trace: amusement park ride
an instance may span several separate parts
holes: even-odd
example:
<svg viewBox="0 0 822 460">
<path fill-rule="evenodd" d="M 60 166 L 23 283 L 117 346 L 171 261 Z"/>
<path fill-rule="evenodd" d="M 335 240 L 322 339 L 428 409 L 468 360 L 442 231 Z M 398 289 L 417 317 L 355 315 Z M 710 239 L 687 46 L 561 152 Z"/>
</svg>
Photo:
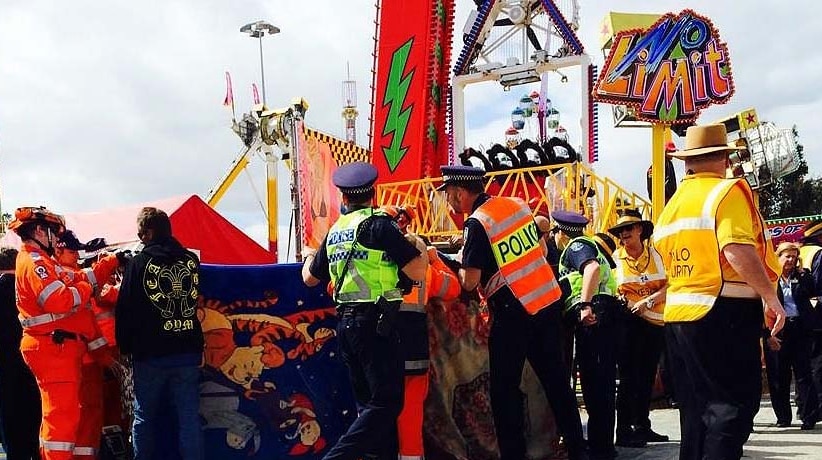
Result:
<svg viewBox="0 0 822 460">
<path fill-rule="evenodd" d="M 606 59 L 601 75 L 578 38 L 579 6 L 577 0 L 480 0 L 467 19 L 460 39 L 452 40 L 454 0 L 422 0 L 411 2 L 377 1 L 368 159 L 381 171 L 376 193 L 379 204 L 413 206 L 416 210 L 411 230 L 437 241 L 457 233 L 463 216 L 453 215 L 437 191 L 440 164 L 459 162 L 471 148 L 466 143 L 465 91 L 470 85 L 497 80 L 504 91 L 526 84 L 541 83 L 540 91 L 522 96 L 522 113 L 512 113 L 512 126 L 498 144 L 513 151 L 528 141 L 537 146 L 563 133 L 556 112 L 547 98 L 547 77 L 556 73 L 566 82 L 568 72 L 579 72 L 581 108 L 579 150 L 572 162 L 547 163 L 487 172 L 489 192 L 523 198 L 536 213 L 568 208 L 588 215 L 597 232 L 613 222 L 619 209 L 637 208 L 647 217 L 657 216 L 662 207 L 663 142 L 695 122 L 701 109 L 713 103 L 724 103 L 734 93 L 726 47 L 709 21 L 689 10 L 665 15 L 611 13 L 603 22 L 601 46 Z M 268 208 L 270 250 L 275 251 L 277 235 L 276 184 L 270 181 L 278 160 L 285 160 L 292 171 L 291 189 L 298 261 L 301 244 L 310 244 L 310 232 L 324 228 L 310 223 L 315 213 L 302 210 L 300 193 L 313 193 L 299 182 L 325 182 L 322 194 L 336 194 L 329 182 L 331 172 L 318 163 L 302 169 L 298 158 L 306 141 L 302 123 L 308 104 L 298 98 L 285 108 L 273 111 L 263 104 L 254 107 L 232 126 L 245 145 L 227 173 L 209 193 L 208 201 L 213 207 L 258 151 L 266 160 L 269 181 Z M 652 206 L 643 196 L 627 191 L 592 167 L 598 156 L 597 133 L 597 103 L 613 104 L 614 126 L 651 126 L 654 150 L 653 175 L 659 201 Z M 798 161 L 792 132 L 760 121 L 752 108 L 719 121 L 726 124 L 731 139 L 748 148 L 732 158 L 734 176 L 747 178 L 754 190 L 796 170 Z M 352 120 L 357 119 L 356 98 L 350 78 L 344 84 L 344 115 L 347 143 L 357 142 Z M 522 123 L 517 123 L 516 115 L 531 114 L 539 127 L 527 134 L 535 139 L 522 139 Z M 452 41 L 464 44 L 450 68 Z M 334 222 L 337 210 L 327 206 L 323 219 Z M 334 164 L 357 158 L 334 155 Z"/>
</svg>

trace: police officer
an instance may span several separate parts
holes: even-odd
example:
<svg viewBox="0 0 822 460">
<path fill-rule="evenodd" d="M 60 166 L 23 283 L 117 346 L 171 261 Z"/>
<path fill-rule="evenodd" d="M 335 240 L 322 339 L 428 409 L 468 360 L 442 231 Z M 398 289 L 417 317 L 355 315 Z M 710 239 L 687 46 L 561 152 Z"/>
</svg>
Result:
<svg viewBox="0 0 822 460">
<path fill-rule="evenodd" d="M 777 297 L 775 286 L 780 270 L 775 254 L 749 185 L 742 179 L 725 179 L 729 151 L 738 148 L 728 144 L 725 125 L 718 124 L 689 127 L 686 134 L 686 148 L 672 155 L 685 160 L 687 174 L 659 217 L 654 235 L 655 246 L 663 259 L 669 282 L 664 317 L 666 337 L 681 415 L 680 459 L 720 459 L 741 458 L 743 446 L 753 427 L 753 419 L 759 408 L 761 392 L 760 333 L 763 320 L 763 304 L 777 318 L 770 333 L 775 336 L 784 326 L 785 312 Z"/>
<path fill-rule="evenodd" d="M 391 218 L 372 208 L 377 171 L 371 164 L 356 162 L 341 167 L 333 174 L 333 181 L 342 193 L 343 212 L 314 255 L 308 251 L 302 273 L 305 285 L 314 286 L 321 281 L 332 281 L 334 285 L 333 297 L 338 309 L 339 321 L 337 329 L 341 355 L 348 368 L 355 395 L 362 408 L 360 415 L 324 458 L 328 460 L 370 458 L 397 459 L 397 418 L 403 406 L 404 364 L 395 320 L 403 295 L 403 288 L 411 289 L 408 279 L 418 282 L 424 280 L 427 264 L 427 254 L 408 241 Z"/>
<path fill-rule="evenodd" d="M 489 340 L 491 406 L 502 460 L 522 460 L 525 456 L 525 448 L 522 395 L 519 389 L 524 363 L 527 358 L 544 388 L 571 459 L 586 458 L 579 414 L 561 351 L 561 307 L 557 302 L 561 296 L 561 290 L 545 258 L 546 251 L 529 208 L 524 202 L 516 198 L 492 197 L 484 193 L 484 170 L 467 166 L 441 166 L 444 182 L 438 189 L 445 190 L 448 203 L 455 213 L 472 213 L 465 223 L 459 280 L 464 290 L 471 291 L 478 287 L 487 301 L 491 314 L 491 328 Z"/>
<path fill-rule="evenodd" d="M 611 255 L 616 246 L 613 240 L 605 234 L 598 234 L 593 237 L 582 235 L 589 219 L 577 213 L 566 211 L 555 211 L 552 216 L 560 232 L 560 240 L 564 248 L 560 258 L 559 269 L 564 291 L 568 293 L 565 299 L 566 314 L 574 320 L 569 323 L 575 323 L 576 357 L 588 419 L 588 445 L 592 459 L 607 459 L 616 457 L 614 445 L 616 362 L 619 304 L 616 298 L 616 284 L 611 271 L 614 265 Z"/>
</svg>

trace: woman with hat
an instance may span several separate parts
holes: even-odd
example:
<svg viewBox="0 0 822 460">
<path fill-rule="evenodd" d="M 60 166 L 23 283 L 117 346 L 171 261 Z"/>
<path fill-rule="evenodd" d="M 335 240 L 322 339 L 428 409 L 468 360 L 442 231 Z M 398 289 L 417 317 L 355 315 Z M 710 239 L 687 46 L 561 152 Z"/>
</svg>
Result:
<svg viewBox="0 0 822 460">
<path fill-rule="evenodd" d="M 761 394 L 760 332 L 763 321 L 763 306 L 777 317 L 770 335 L 776 335 L 784 325 L 785 312 L 774 289 L 780 270 L 752 191 L 745 179 L 727 179 L 728 153 L 740 148 L 729 143 L 724 124 L 688 127 L 684 149 L 671 155 L 684 160 L 687 174 L 659 217 L 654 234 L 654 245 L 662 257 L 669 283 L 664 314 L 666 341 L 681 414 L 681 430 L 680 459 L 739 459 L 753 428 L 753 419 L 759 409 Z"/>
<path fill-rule="evenodd" d="M 630 315 L 625 315 L 623 338 L 618 357 L 620 383 L 618 387 L 616 445 L 631 447 L 642 447 L 647 442 L 665 442 L 669 440 L 668 436 L 657 434 L 650 428 L 649 409 L 652 389 L 661 352 L 664 346 L 663 317 L 667 285 L 667 279 L 661 257 L 649 242 L 653 229 L 653 223 L 643 219 L 638 211 L 628 209 L 607 232 L 619 239 L 620 246 L 614 253 L 616 267 L 614 271 L 619 295 L 626 300 Z"/>
</svg>

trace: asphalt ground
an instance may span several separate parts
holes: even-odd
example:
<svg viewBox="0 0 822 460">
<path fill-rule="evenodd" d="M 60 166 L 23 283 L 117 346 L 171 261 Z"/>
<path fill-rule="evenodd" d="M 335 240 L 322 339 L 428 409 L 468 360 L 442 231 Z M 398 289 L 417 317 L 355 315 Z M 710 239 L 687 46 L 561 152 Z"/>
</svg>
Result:
<svg viewBox="0 0 822 460">
<path fill-rule="evenodd" d="M 779 428 L 774 426 L 776 420 L 766 395 L 763 395 L 761 407 L 754 421 L 754 430 L 744 448 L 743 458 L 752 459 L 822 460 L 822 423 L 818 423 L 816 429 L 807 431 L 800 430 L 800 422 L 795 419 L 791 427 Z M 619 453 L 618 460 L 677 460 L 680 436 L 679 425 L 679 412 L 675 409 L 655 409 L 650 414 L 653 430 L 659 433 L 669 435 L 671 441 L 666 443 L 653 443 L 644 448 L 632 448 L 616 447 Z M 587 418 L 583 410 L 583 417 Z"/>
</svg>

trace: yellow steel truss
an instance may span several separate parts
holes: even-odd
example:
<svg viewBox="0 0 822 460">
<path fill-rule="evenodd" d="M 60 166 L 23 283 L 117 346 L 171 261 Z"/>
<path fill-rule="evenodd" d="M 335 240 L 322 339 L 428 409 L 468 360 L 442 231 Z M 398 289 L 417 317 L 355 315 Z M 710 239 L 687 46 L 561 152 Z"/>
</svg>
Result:
<svg viewBox="0 0 822 460">
<path fill-rule="evenodd" d="M 603 231 L 615 223 L 618 210 L 636 208 L 649 220 L 651 215 L 651 204 L 644 198 L 621 187 L 610 178 L 599 176 L 589 167 L 580 163 L 558 165 L 536 167 L 487 173 L 486 191 L 495 183 L 499 185 L 500 195 L 519 196 L 529 203 L 535 212 L 550 211 L 561 209 L 579 212 L 586 215 L 592 221 L 589 230 L 593 232 Z M 460 233 L 461 229 L 455 221 L 445 200 L 444 192 L 436 192 L 436 188 L 441 182 L 441 178 L 427 178 L 416 180 L 381 184 L 376 187 L 379 205 L 399 205 L 412 206 L 417 210 L 409 230 L 434 240 L 441 240 Z M 542 187 L 536 185 L 541 177 L 545 179 Z"/>
</svg>

